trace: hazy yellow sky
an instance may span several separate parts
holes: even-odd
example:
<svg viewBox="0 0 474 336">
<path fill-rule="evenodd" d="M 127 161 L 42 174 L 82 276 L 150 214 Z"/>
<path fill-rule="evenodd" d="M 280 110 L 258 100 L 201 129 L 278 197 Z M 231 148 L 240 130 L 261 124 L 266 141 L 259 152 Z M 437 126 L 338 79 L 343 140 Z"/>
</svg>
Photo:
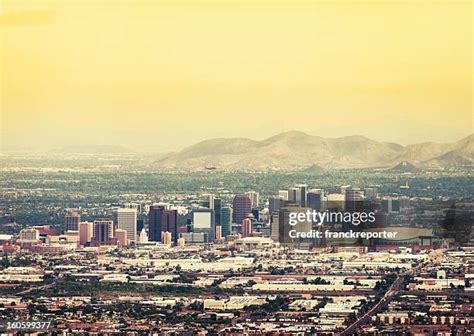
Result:
<svg viewBox="0 0 474 336">
<path fill-rule="evenodd" d="M 379 140 L 393 141 L 405 144 L 424 141 L 454 141 L 473 132 L 472 44 L 473 14 L 472 2 L 424 2 L 236 1 L 146 1 L 122 0 L 82 1 L 0 0 L 1 58 L 1 137 L 4 146 L 61 146 L 67 144 L 119 144 L 129 146 L 149 146 L 158 151 L 176 150 L 200 140 L 215 137 L 246 137 L 261 139 L 286 130 L 300 130 L 311 134 L 331 137 L 360 134 Z"/>
</svg>

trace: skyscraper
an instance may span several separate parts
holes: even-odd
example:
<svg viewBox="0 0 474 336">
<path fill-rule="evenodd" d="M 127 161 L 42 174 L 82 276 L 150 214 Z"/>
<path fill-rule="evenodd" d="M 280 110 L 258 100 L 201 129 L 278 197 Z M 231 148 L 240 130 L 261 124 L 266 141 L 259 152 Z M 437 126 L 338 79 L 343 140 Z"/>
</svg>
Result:
<svg viewBox="0 0 474 336">
<path fill-rule="evenodd" d="M 136 226 L 136 230 L 138 234 L 139 234 L 144 227 L 144 219 L 137 219 Z"/>
<path fill-rule="evenodd" d="M 240 224 L 246 218 L 249 213 L 251 213 L 251 203 L 250 199 L 248 195 L 240 194 L 241 195 L 236 195 L 233 200 L 233 217 L 232 222 Z"/>
<path fill-rule="evenodd" d="M 311 189 L 307 194 L 307 200 L 306 202 L 308 207 L 319 212 L 320 210 L 321 212 L 321 206 L 323 195 L 323 193 L 321 189 Z"/>
<path fill-rule="evenodd" d="M 364 196 L 363 191 L 359 188 L 349 187 L 345 189 L 345 203 L 344 210 L 347 212 L 355 213 L 364 211 Z M 344 222 L 342 226 L 343 231 L 347 231 L 351 229 L 355 230 L 355 229 L 359 230 L 363 228 L 363 225 L 359 225 L 355 226 L 349 224 L 351 223 Z"/>
<path fill-rule="evenodd" d="M 229 207 L 222 207 L 221 212 L 221 218 L 222 234 L 224 238 L 230 234 L 231 212 L 231 208 Z"/>
<path fill-rule="evenodd" d="M 260 219 L 260 213 L 261 209 L 255 208 L 253 208 L 251 212 L 251 215 L 252 213 L 254 219 L 257 221 L 261 220 Z"/>
<path fill-rule="evenodd" d="M 288 199 L 288 190 L 279 190 L 278 193 L 278 197 L 282 199 L 283 200 L 287 201 Z"/>
<path fill-rule="evenodd" d="M 345 207 L 345 194 L 328 194 L 326 198 L 326 209 L 334 212 L 340 211 L 344 211 Z"/>
<path fill-rule="evenodd" d="M 206 233 L 209 240 L 215 240 L 215 217 L 214 210 L 206 208 L 197 209 L 192 211 L 193 232 L 200 233 Z"/>
<path fill-rule="evenodd" d="M 80 222 L 79 225 L 79 241 L 80 245 L 84 246 L 92 240 L 94 230 L 93 229 L 93 223 L 91 222 Z"/>
<path fill-rule="evenodd" d="M 255 191 L 247 191 L 249 192 L 245 192 L 245 196 L 246 194 L 249 198 L 251 202 L 251 208 L 254 208 L 259 206 L 259 193 Z"/>
<path fill-rule="evenodd" d="M 288 189 L 288 201 L 291 203 L 295 203 L 299 202 L 300 196 L 299 192 L 299 188 L 292 187 Z"/>
<path fill-rule="evenodd" d="M 245 237 L 251 237 L 253 234 L 253 225 L 252 220 L 251 218 L 247 218 L 242 221 L 242 236 Z"/>
<path fill-rule="evenodd" d="M 280 237 L 280 220 L 279 222 L 280 211 L 278 210 L 276 211 L 274 211 L 271 215 L 271 240 L 272 238 L 275 242 L 279 242 Z"/>
<path fill-rule="evenodd" d="M 99 219 L 94 221 L 94 227 L 93 240 L 96 244 L 105 245 L 114 244 L 114 224 L 112 220 L 106 219 Z"/>
<path fill-rule="evenodd" d="M 119 208 L 117 211 L 117 228 L 125 230 L 127 233 L 127 243 L 135 243 L 137 238 L 137 225 L 136 227 L 137 219 L 137 210 L 134 208 Z"/>
<path fill-rule="evenodd" d="M 269 200 L 269 222 L 272 223 L 273 217 L 273 213 L 276 211 L 278 211 L 283 200 L 284 199 L 280 196 L 276 197 L 270 197 Z"/>
<path fill-rule="evenodd" d="M 292 238 L 289 235 L 289 231 L 293 228 L 289 224 L 289 214 L 292 209 L 295 209 L 296 212 L 300 209 L 296 207 L 289 208 L 285 207 L 279 210 L 277 214 L 274 215 L 274 219 L 275 223 L 272 225 L 272 229 L 271 236 L 274 240 L 283 244 L 288 244 L 292 242 Z"/>
<path fill-rule="evenodd" d="M 297 185 L 298 190 L 297 201 L 299 201 L 300 206 L 302 207 L 306 207 L 306 203 L 307 185 L 305 184 L 299 184 L 301 185 Z"/>
<path fill-rule="evenodd" d="M 345 193 L 345 211 L 350 212 L 357 212 L 361 211 L 362 205 L 362 203 L 364 199 L 364 194 L 362 190 L 359 188 L 349 187 L 344 189 Z"/>
<path fill-rule="evenodd" d="M 81 219 L 80 215 L 77 211 L 69 210 L 65 217 L 65 231 L 78 231 L 78 225 Z"/>
<path fill-rule="evenodd" d="M 307 246 L 314 246 L 316 243 L 313 238 L 292 238 L 290 235 L 290 230 L 295 230 L 298 232 L 310 232 L 313 228 L 313 223 L 307 220 L 300 222 L 294 226 L 290 225 L 289 222 L 290 213 L 299 212 L 305 212 L 312 209 L 295 206 L 286 206 L 281 208 L 273 214 L 273 221 L 271 227 L 271 238 L 281 244 L 288 245 L 299 246 L 303 244 Z"/>
<path fill-rule="evenodd" d="M 219 225 L 220 226 L 222 222 L 222 200 L 219 198 L 215 198 L 214 201 L 214 207 L 215 221 L 215 225 Z"/>
<path fill-rule="evenodd" d="M 398 198 L 393 198 L 389 196 L 385 196 L 382 201 L 381 203 L 382 209 L 385 213 L 389 214 L 390 213 L 399 213 L 400 211 L 400 202 Z"/>
<path fill-rule="evenodd" d="M 204 195 L 205 199 L 202 202 L 202 206 L 210 209 L 214 209 L 215 201 L 215 196 L 212 194 L 206 194 Z"/>
<path fill-rule="evenodd" d="M 166 205 L 160 204 L 150 206 L 148 217 L 149 239 L 151 241 L 161 241 L 162 232 L 170 232 L 172 236 L 172 241 L 176 244 L 178 237 L 178 217 L 177 210 L 170 210 Z"/>
</svg>

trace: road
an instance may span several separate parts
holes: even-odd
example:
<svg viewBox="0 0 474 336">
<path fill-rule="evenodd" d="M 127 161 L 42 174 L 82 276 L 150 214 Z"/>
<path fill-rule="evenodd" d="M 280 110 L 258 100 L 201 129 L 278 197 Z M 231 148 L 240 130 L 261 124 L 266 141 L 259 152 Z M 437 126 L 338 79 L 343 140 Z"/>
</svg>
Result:
<svg viewBox="0 0 474 336">
<path fill-rule="evenodd" d="M 58 279 L 56 278 L 50 283 L 41 285 L 41 286 L 32 287 L 23 291 L 19 292 L 14 295 L 19 296 L 23 296 L 27 294 L 28 294 L 34 290 L 42 290 L 51 288 L 55 286 L 58 281 Z"/>
<path fill-rule="evenodd" d="M 346 328 L 340 335 L 349 335 L 353 333 L 358 327 L 367 323 L 371 320 L 372 315 L 378 312 L 390 302 L 393 298 L 399 291 L 404 278 L 410 274 L 411 273 L 407 272 L 400 274 L 387 291 L 380 301 L 376 304 L 368 311 L 362 316 L 353 323 Z"/>
<path fill-rule="evenodd" d="M 368 323 L 371 319 L 372 315 L 376 314 L 378 312 L 387 305 L 392 300 L 395 295 L 401 291 L 400 287 L 406 277 L 417 273 L 423 266 L 423 264 L 419 264 L 419 265 L 399 275 L 379 302 L 376 304 L 368 311 L 345 329 L 340 335 L 349 335 L 354 333 L 358 327 Z M 430 252 L 429 259 L 431 261 L 438 259 L 442 256 L 445 250 L 434 250 Z"/>
</svg>

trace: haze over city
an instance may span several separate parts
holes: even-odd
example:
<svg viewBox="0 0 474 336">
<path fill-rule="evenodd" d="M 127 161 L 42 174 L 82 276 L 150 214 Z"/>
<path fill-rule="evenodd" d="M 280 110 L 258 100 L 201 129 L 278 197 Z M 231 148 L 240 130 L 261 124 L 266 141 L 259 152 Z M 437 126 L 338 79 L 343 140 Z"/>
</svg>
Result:
<svg viewBox="0 0 474 336">
<path fill-rule="evenodd" d="M 474 166 L 472 1 L 183 0 L 0 0 L 0 334 L 123 335 L 415 335 L 419 336 L 474 335 Z"/>
<path fill-rule="evenodd" d="M 380 141 L 396 142 L 404 145 L 428 141 L 454 142 L 472 133 L 472 6 L 471 2 L 441 3 L 385 3 L 282 2 L 271 5 L 267 2 L 206 2 L 199 5 L 171 2 L 102 1 L 90 6 L 89 2 L 66 3 L 59 1 L 8 1 L 3 1 L 0 19 L 2 32 L 1 145 L 5 148 L 55 148 L 66 145 L 120 145 L 150 148 L 158 152 L 179 150 L 202 140 L 218 137 L 244 137 L 260 140 L 285 131 L 296 130 L 324 137 L 335 137 L 359 134 Z"/>
</svg>

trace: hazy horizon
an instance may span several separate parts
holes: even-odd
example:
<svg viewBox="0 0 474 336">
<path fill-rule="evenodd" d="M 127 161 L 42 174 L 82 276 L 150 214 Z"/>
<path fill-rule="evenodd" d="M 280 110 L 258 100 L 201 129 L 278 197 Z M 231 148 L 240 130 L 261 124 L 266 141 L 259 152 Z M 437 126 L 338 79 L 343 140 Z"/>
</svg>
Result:
<svg viewBox="0 0 474 336">
<path fill-rule="evenodd" d="M 184 3 L 167 0 L 134 2 L 130 0 L 70 3 L 54 0 L 41 0 L 34 2 L 5 0 L 0 11 L 0 26 L 2 30 L 0 148 L 24 147 L 49 149 L 77 145 L 115 145 L 140 148 L 156 148 L 156 152 L 177 151 L 205 139 L 239 137 L 261 140 L 286 131 L 296 130 L 323 137 L 362 135 L 375 140 L 405 145 L 424 142 L 451 143 L 473 133 L 472 98 L 472 3 L 384 2 L 272 2 L 199 1 Z"/>
<path fill-rule="evenodd" d="M 175 150 L 160 150 L 152 145 L 137 145 L 133 146 L 126 144 L 113 144 L 109 143 L 99 144 L 86 144 L 82 143 L 76 144 L 60 144 L 49 146 L 8 146 L 0 147 L 0 153 L 2 152 L 28 151 L 35 152 L 51 151 L 61 149 L 87 148 L 94 149 L 104 149 L 108 147 L 119 149 L 121 148 L 129 150 L 131 154 L 135 151 L 139 153 L 160 154 L 164 154 L 174 152 L 178 152 L 196 144 L 209 140 L 220 139 L 247 139 L 257 141 L 262 141 L 286 133 L 294 132 L 307 134 L 305 135 L 320 137 L 319 135 L 311 134 L 297 130 L 291 130 L 271 135 L 272 136 L 260 138 L 236 137 L 221 137 L 202 139 L 184 146 Z M 405 144 L 374 139 L 368 137 L 360 134 L 352 134 L 350 135 L 345 135 L 338 137 L 322 137 L 328 139 L 332 139 L 348 137 L 363 137 L 383 143 L 391 143 L 401 145 L 405 147 L 411 145 L 420 144 L 424 142 Z M 438 142 L 434 141 L 432 143 L 445 144 L 459 141 L 467 137 L 474 135 L 474 132 L 461 138 L 448 142 Z"/>
</svg>

